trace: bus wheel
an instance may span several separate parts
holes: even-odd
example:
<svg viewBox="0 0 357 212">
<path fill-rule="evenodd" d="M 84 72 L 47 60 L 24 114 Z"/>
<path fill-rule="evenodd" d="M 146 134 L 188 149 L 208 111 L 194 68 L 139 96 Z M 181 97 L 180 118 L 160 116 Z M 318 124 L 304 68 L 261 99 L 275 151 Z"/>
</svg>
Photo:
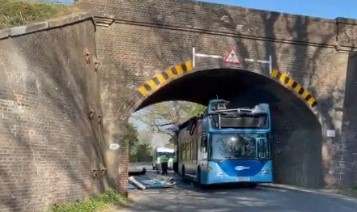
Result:
<svg viewBox="0 0 357 212">
<path fill-rule="evenodd" d="M 197 187 L 202 189 L 206 187 L 201 183 L 201 171 L 200 166 L 197 171 L 197 180 L 196 185 Z"/>
<path fill-rule="evenodd" d="M 248 188 L 255 188 L 257 185 L 257 183 L 249 183 L 247 184 Z"/>
<path fill-rule="evenodd" d="M 197 183 L 199 187 L 201 184 L 201 171 L 200 166 L 197 171 Z"/>
<path fill-rule="evenodd" d="M 181 173 L 181 177 L 184 182 L 186 181 L 185 174 L 185 168 L 186 167 L 182 166 Z"/>
</svg>

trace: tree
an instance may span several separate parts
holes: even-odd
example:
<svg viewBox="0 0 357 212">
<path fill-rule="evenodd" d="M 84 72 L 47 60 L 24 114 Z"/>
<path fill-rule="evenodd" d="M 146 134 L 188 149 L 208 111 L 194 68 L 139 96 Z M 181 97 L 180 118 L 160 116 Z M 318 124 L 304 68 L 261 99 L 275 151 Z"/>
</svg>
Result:
<svg viewBox="0 0 357 212">
<path fill-rule="evenodd" d="M 151 152 L 152 148 L 150 144 L 150 139 L 151 141 L 152 137 L 151 133 L 147 132 L 140 132 L 140 135 L 137 130 L 132 124 L 129 123 L 125 125 L 126 129 L 126 139 L 128 139 L 129 143 L 129 158 L 130 162 L 143 162 L 150 161 L 151 159 Z"/>
<path fill-rule="evenodd" d="M 135 156 L 135 151 L 138 144 L 139 139 L 138 138 L 138 132 L 136 128 L 130 123 L 125 123 L 124 126 L 124 139 L 128 141 L 129 149 L 129 158 L 131 158 L 134 154 Z"/>
<path fill-rule="evenodd" d="M 151 151 L 152 149 L 150 145 L 151 144 L 144 142 L 146 143 L 139 144 L 137 147 L 135 155 L 135 158 L 132 158 L 137 162 L 146 162 L 151 161 L 152 153 Z"/>
<path fill-rule="evenodd" d="M 160 133 L 164 133 L 169 135 L 173 137 L 174 135 L 172 131 L 168 130 L 168 128 L 175 126 L 204 111 L 206 108 L 205 106 L 198 104 L 189 102 L 175 101 L 170 101 L 168 102 L 158 103 L 143 109 L 135 114 L 134 113 L 133 118 L 138 120 L 149 126 L 152 131 Z"/>
</svg>

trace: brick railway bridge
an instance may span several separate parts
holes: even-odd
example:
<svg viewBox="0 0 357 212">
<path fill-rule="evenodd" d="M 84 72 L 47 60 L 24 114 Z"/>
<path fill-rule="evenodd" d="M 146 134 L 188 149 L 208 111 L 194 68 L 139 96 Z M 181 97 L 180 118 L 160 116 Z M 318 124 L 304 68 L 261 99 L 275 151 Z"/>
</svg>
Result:
<svg viewBox="0 0 357 212">
<path fill-rule="evenodd" d="M 80 0 L 76 3 L 86 11 L 39 23 L 0 31 L 0 156 L 1 183 L 0 198 L 4 208 L 37 208 L 47 206 L 55 201 L 68 201 L 94 194 L 108 187 L 127 189 L 128 144 L 125 138 L 125 124 L 131 113 L 151 104 L 172 100 L 183 100 L 205 104 L 211 98 L 218 96 L 245 106 L 266 102 L 272 105 L 275 142 L 273 155 L 276 182 L 307 187 L 318 187 L 342 184 L 349 185 L 357 183 L 357 106 L 357 101 L 352 92 L 356 89 L 357 76 L 354 72 L 357 60 L 354 54 L 357 43 L 357 21 L 341 18 L 330 20 L 191 1 L 147 0 L 114 1 L 110 0 Z M 240 64 L 225 63 L 224 59 L 233 48 L 237 53 Z M 121 148 L 114 150 L 109 148 L 112 143 L 119 143 Z"/>
</svg>

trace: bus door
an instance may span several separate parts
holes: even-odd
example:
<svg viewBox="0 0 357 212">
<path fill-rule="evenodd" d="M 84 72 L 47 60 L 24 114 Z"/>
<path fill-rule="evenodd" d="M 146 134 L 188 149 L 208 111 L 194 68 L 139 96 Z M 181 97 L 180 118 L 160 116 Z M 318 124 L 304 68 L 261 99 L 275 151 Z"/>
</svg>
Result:
<svg viewBox="0 0 357 212">
<path fill-rule="evenodd" d="M 189 133 L 188 137 L 189 139 L 189 143 L 187 144 L 189 149 L 189 162 L 185 164 L 186 168 L 186 173 L 190 175 L 194 175 L 196 174 L 197 166 L 197 126 L 197 122 L 192 120 L 191 125 L 189 128 Z"/>
<path fill-rule="evenodd" d="M 186 170 L 187 174 L 194 175 L 196 174 L 198 160 L 197 155 L 198 157 L 197 150 L 197 137 L 194 135 L 193 134 L 189 143 L 187 143 L 189 151 L 188 150 L 189 156 L 189 161 L 185 164 L 186 166 Z"/>
<path fill-rule="evenodd" d="M 198 157 L 198 164 L 201 168 L 205 168 L 207 167 L 207 163 L 208 147 L 208 137 L 206 132 L 204 130 L 198 138 Z"/>
<path fill-rule="evenodd" d="M 270 150 L 269 145 L 269 143 L 268 143 L 266 138 L 257 138 L 257 141 L 256 150 L 258 158 L 262 159 L 266 159 L 270 157 L 269 148 Z"/>
</svg>

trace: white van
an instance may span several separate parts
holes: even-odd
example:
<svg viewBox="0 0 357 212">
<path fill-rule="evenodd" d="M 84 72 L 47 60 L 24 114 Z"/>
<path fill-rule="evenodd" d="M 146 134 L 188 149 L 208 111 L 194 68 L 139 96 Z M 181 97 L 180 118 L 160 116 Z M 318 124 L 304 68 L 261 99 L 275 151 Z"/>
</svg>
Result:
<svg viewBox="0 0 357 212">
<path fill-rule="evenodd" d="M 158 147 L 153 150 L 152 158 L 153 156 L 152 165 L 153 169 L 156 170 L 161 170 L 161 166 L 160 157 L 161 156 L 164 154 L 167 154 L 169 158 L 168 163 L 168 169 L 172 170 L 173 168 L 173 163 L 175 154 L 175 150 L 170 148 L 162 147 Z"/>
</svg>

